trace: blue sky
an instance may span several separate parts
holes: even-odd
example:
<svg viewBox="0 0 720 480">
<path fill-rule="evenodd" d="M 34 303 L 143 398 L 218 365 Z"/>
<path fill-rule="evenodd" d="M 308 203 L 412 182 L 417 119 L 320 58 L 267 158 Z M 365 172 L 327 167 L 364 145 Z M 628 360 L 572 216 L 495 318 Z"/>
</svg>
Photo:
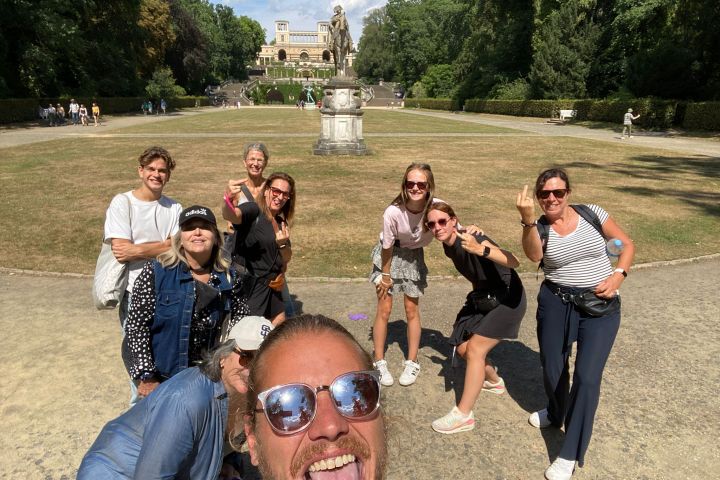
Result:
<svg viewBox="0 0 720 480">
<path fill-rule="evenodd" d="M 236 15 L 245 15 L 259 22 L 266 32 L 266 41 L 270 42 L 274 37 L 274 20 L 288 20 L 291 30 L 308 30 L 315 31 L 317 21 L 328 21 L 332 15 L 334 6 L 340 4 L 345 11 L 350 25 L 350 31 L 355 45 L 361 36 L 362 28 L 362 20 L 369 10 L 385 5 L 386 0 L 209 0 L 213 3 L 221 3 L 232 7 Z"/>
</svg>

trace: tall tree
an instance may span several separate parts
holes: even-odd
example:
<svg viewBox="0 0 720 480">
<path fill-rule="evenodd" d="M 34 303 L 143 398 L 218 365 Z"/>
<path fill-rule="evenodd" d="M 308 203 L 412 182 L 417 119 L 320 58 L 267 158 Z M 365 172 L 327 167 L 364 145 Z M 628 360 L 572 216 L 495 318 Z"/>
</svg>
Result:
<svg viewBox="0 0 720 480">
<path fill-rule="evenodd" d="M 390 33 L 387 16 L 384 6 L 371 10 L 363 20 L 363 30 L 358 45 L 358 53 L 353 66 L 359 77 L 375 82 L 380 79 L 393 80 L 395 75 L 394 58 L 390 47 Z"/>
</svg>

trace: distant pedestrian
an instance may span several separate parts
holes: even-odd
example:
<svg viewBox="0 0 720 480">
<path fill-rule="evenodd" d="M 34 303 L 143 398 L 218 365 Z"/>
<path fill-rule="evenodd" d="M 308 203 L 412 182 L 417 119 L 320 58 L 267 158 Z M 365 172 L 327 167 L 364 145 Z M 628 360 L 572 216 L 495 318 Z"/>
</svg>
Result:
<svg viewBox="0 0 720 480">
<path fill-rule="evenodd" d="M 84 126 L 88 126 L 88 115 L 87 108 L 83 105 L 85 104 L 80 104 L 79 110 L 78 110 L 81 123 Z"/>
<path fill-rule="evenodd" d="M 160 104 L 160 109 L 162 110 L 162 114 L 165 115 L 166 113 L 167 104 L 165 100 L 163 99 L 161 99 Z"/>
<path fill-rule="evenodd" d="M 51 104 L 49 104 L 47 111 L 47 117 L 49 126 L 52 127 L 56 125 L 56 111 L 55 107 Z"/>
<path fill-rule="evenodd" d="M 92 107 L 92 113 L 94 121 L 94 125 L 96 128 L 99 124 L 100 111 L 100 107 L 96 104 L 98 103 L 93 102 Z"/>
<path fill-rule="evenodd" d="M 59 103 L 57 105 L 56 112 L 57 124 L 60 125 L 64 125 L 65 121 L 65 111 L 63 106 Z"/>
<path fill-rule="evenodd" d="M 628 138 L 633 138 L 632 134 L 633 120 L 639 119 L 640 115 L 633 116 L 633 109 L 629 108 L 626 114 L 624 115 L 623 124 L 624 125 L 621 140 L 625 138 L 626 131 Z"/>
<path fill-rule="evenodd" d="M 72 119 L 73 125 L 77 125 L 79 122 L 79 104 L 74 100 L 76 99 L 71 99 L 69 106 L 69 110 Z"/>
</svg>

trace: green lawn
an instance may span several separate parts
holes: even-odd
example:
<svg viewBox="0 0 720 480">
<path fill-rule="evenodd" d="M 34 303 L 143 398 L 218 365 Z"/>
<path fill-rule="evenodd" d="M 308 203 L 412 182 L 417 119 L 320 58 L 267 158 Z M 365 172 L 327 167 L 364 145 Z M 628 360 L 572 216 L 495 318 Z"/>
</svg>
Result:
<svg viewBox="0 0 720 480">
<path fill-rule="evenodd" d="M 137 185 L 136 158 L 150 144 L 160 144 L 169 149 L 179 163 L 165 192 L 185 204 L 200 203 L 213 207 L 218 214 L 226 179 L 243 175 L 240 156 L 246 141 L 266 141 L 272 154 L 268 171 L 285 170 L 296 178 L 298 190 L 297 216 L 291 231 L 295 254 L 289 269 L 290 276 L 365 276 L 370 266 L 369 254 L 380 229 L 383 210 L 398 192 L 404 167 L 414 161 L 431 163 L 436 176 L 437 196 L 451 203 L 464 223 L 476 222 L 495 240 L 514 251 L 522 261 L 521 270 L 532 271 L 537 267 L 525 259 L 520 248 L 519 216 L 514 206 L 516 193 L 543 168 L 559 165 L 568 168 L 573 184 L 573 202 L 600 203 L 628 231 L 637 244 L 637 263 L 687 257 L 720 252 L 720 165 L 716 159 L 589 140 L 531 135 L 449 137 L 441 135 L 450 132 L 503 133 L 509 131 L 456 121 L 408 115 L 391 111 L 367 111 L 364 131 L 423 133 L 427 136 L 369 137 L 366 141 L 375 154 L 367 157 L 316 157 L 312 155 L 313 136 L 292 137 L 281 134 L 318 132 L 318 112 L 245 108 L 160 122 L 115 132 L 120 133 L 190 134 L 217 131 L 240 133 L 237 137 L 219 138 L 184 136 L 153 138 L 107 137 L 58 140 L 2 150 L 0 160 L 4 213 L 0 219 L 0 266 L 52 271 L 92 273 L 100 244 L 105 210 L 113 195 Z M 425 255 L 432 274 L 454 274 L 454 270 L 435 241 Z"/>
</svg>

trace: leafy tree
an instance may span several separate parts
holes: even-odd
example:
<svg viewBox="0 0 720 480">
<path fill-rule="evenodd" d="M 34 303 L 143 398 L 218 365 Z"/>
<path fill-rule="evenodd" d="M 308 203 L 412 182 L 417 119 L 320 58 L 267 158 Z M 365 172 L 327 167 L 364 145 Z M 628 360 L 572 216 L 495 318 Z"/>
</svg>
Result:
<svg viewBox="0 0 720 480">
<path fill-rule="evenodd" d="M 145 88 L 145 90 L 150 98 L 157 99 L 164 98 L 168 99 L 180 96 L 185 95 L 185 89 L 180 86 L 176 85 L 176 81 L 170 68 L 165 67 L 161 67 L 154 72 L 151 79 Z"/>
<path fill-rule="evenodd" d="M 141 33 L 141 46 L 139 62 L 139 68 L 141 76 L 147 76 L 162 64 L 166 51 L 175 40 L 175 33 L 172 27 L 172 18 L 170 12 L 170 6 L 167 0 L 142 0 L 140 5 L 139 16 L 137 23 Z"/>
<path fill-rule="evenodd" d="M 579 0 L 567 0 L 556 10 L 551 11 L 541 24 L 533 40 L 533 61 L 529 76 L 535 97 L 551 99 L 562 98 L 584 98 L 587 93 L 586 84 L 600 31 L 592 22 L 586 9 Z"/>
<path fill-rule="evenodd" d="M 456 88 L 455 83 L 455 73 L 452 65 L 447 64 L 431 65 L 422 77 L 421 81 L 426 91 L 427 97 L 442 98 L 448 98 L 452 96 Z"/>
<path fill-rule="evenodd" d="M 376 82 L 380 79 L 391 80 L 395 77 L 394 59 L 390 47 L 390 34 L 387 15 L 384 6 L 370 11 L 368 15 L 364 17 L 362 35 L 358 44 L 358 53 L 353 66 L 359 77 L 367 79 L 372 82 Z"/>
</svg>

